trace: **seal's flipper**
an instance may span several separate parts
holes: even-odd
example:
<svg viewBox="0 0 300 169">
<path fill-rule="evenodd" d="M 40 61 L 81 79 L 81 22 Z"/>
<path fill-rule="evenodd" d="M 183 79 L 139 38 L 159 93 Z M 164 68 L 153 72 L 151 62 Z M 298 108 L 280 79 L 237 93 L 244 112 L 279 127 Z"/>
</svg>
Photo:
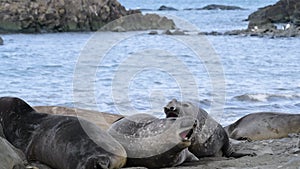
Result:
<svg viewBox="0 0 300 169">
<path fill-rule="evenodd" d="M 222 147 L 223 156 L 227 157 L 240 158 L 246 156 L 256 156 L 256 154 L 254 153 L 239 153 L 234 150 L 230 142 L 228 140 L 228 143 L 224 144 L 223 149 Z"/>
<path fill-rule="evenodd" d="M 192 162 L 199 161 L 199 159 L 192 153 L 187 149 L 186 150 L 186 157 L 185 162 Z"/>
</svg>

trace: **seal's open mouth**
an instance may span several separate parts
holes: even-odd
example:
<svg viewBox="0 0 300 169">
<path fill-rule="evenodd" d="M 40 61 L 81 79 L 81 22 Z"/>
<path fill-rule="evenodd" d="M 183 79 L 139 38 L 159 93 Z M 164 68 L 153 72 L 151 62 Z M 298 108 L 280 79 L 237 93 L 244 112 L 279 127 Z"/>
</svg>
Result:
<svg viewBox="0 0 300 169">
<path fill-rule="evenodd" d="M 176 111 L 177 110 L 172 107 L 170 109 L 166 107 L 165 106 L 164 111 L 165 113 L 167 118 L 172 117 L 178 117 L 178 112 Z"/>
<path fill-rule="evenodd" d="M 174 112 L 168 112 L 166 115 L 167 118 L 172 117 L 178 117 L 178 115 Z"/>
<path fill-rule="evenodd" d="M 191 140 L 190 139 L 194 131 L 194 129 L 189 129 L 191 130 L 187 130 L 185 131 L 180 133 L 180 137 L 185 141 Z"/>
<path fill-rule="evenodd" d="M 194 132 L 195 127 L 196 129 L 197 123 L 197 119 L 194 124 L 192 129 L 186 130 L 184 131 L 179 134 L 180 136 L 183 140 L 183 141 L 187 141 L 190 140 Z"/>
</svg>

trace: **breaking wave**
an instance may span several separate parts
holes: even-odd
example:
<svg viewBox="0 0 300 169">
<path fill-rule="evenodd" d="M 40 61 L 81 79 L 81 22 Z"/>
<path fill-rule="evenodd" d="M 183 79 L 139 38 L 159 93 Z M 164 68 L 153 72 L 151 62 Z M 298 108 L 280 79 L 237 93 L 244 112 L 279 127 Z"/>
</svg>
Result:
<svg viewBox="0 0 300 169">
<path fill-rule="evenodd" d="M 299 95 L 293 94 L 266 94 L 260 93 L 262 94 L 257 93 L 259 94 L 245 94 L 237 96 L 236 96 L 233 98 L 239 101 L 248 102 L 268 102 L 273 101 L 290 100 L 299 99 L 300 97 Z"/>
</svg>

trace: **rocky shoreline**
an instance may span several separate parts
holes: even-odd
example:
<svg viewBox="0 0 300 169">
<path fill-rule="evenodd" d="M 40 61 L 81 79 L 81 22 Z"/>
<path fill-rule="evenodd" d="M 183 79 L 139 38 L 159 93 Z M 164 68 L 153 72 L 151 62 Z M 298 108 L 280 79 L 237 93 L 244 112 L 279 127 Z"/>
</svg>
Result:
<svg viewBox="0 0 300 169">
<path fill-rule="evenodd" d="M 294 0 L 279 0 L 276 4 L 267 6 L 259 9 L 255 12 L 249 15 L 248 20 L 249 22 L 247 30 L 240 32 L 243 34 L 249 34 L 253 36 L 261 36 L 266 35 L 264 36 L 279 37 L 295 37 L 300 36 L 300 1 Z"/>
<path fill-rule="evenodd" d="M 236 30 L 228 31 L 224 33 L 216 32 L 205 32 L 201 34 L 208 35 L 237 35 L 248 36 L 269 37 L 273 38 L 280 37 L 300 37 L 300 1 L 294 0 L 281 0 L 274 5 L 270 5 L 259 9 L 255 12 L 249 15 L 249 17 L 244 21 L 249 21 L 248 28 L 241 30 Z"/>
<path fill-rule="evenodd" d="M 231 36 L 235 35 L 244 36 L 271 37 L 269 38 L 288 37 L 300 37 L 300 1 L 294 0 L 281 0 L 274 5 L 270 5 L 259 9 L 248 16 L 249 17 L 243 21 L 249 21 L 247 29 L 236 30 L 232 30 L 224 32 L 210 31 L 212 32 L 197 32 L 198 35 L 205 35 L 222 36 L 227 35 Z M 208 5 L 207 7 L 199 8 L 199 10 L 208 9 L 212 8 L 213 9 L 221 8 L 224 10 L 229 9 L 242 10 L 242 8 L 232 6 L 228 6 Z M 195 34 L 188 31 L 179 30 L 171 31 L 170 30 L 163 33 L 169 35 L 186 35 Z M 174 8 L 170 7 L 163 6 L 163 10 L 174 10 Z M 190 8 L 191 11 L 196 9 Z"/>
<path fill-rule="evenodd" d="M 131 21 L 128 25 L 133 24 L 140 24 L 142 28 L 141 30 L 148 29 L 164 29 L 166 28 L 171 29 L 175 27 L 174 23 L 171 20 L 164 24 L 167 19 L 156 14 L 148 15 L 142 15 L 139 10 L 127 10 L 116 0 L 103 1 L 101 0 L 91 0 L 87 1 L 81 0 L 62 0 L 40 1 L 36 1 L 26 0 L 22 1 L 14 0 L 13 1 L 7 0 L 0 0 L 0 33 L 32 33 L 55 32 L 65 32 L 88 31 L 96 31 L 105 25 L 115 20 L 125 16 L 136 14 Z M 127 31 L 132 29 L 123 28 Z M 146 23 L 151 22 L 150 26 Z"/>
<path fill-rule="evenodd" d="M 107 1 L 93 0 L 86 1 L 80 0 L 73 1 L 69 0 L 53 0 L 48 2 L 42 1 L 32 1 L 28 0 L 22 1 L 12 0 L 14 1 L 0 0 L 0 33 L 32 33 L 55 32 L 98 31 L 96 30 L 121 32 L 143 30 L 152 30 L 156 29 L 165 30 L 165 34 L 170 35 L 187 35 L 191 34 L 187 31 L 176 30 L 176 26 L 173 20 L 154 14 L 142 14 L 140 10 L 127 10 L 116 0 Z M 218 32 L 214 31 L 208 32 L 199 32 L 198 35 L 235 35 L 246 36 L 269 37 L 273 38 L 280 37 L 300 37 L 300 1 L 294 0 L 281 0 L 275 4 L 267 6 L 259 9 L 250 15 L 245 21 L 249 21 L 248 28 L 240 30 L 232 30 L 225 32 Z M 211 4 L 201 8 L 188 8 L 182 10 L 245 10 L 237 6 L 231 6 Z M 158 10 L 168 10 L 177 11 L 178 9 L 168 6 L 162 5 Z M 0 45 L 3 45 L 3 41 L 0 37 Z M 158 34 L 154 32 L 149 34 Z"/>
</svg>

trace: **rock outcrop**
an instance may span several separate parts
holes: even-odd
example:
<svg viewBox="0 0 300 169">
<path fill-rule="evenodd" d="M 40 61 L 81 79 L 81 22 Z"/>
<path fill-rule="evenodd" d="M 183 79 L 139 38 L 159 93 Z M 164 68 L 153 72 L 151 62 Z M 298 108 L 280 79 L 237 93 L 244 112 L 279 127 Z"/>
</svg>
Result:
<svg viewBox="0 0 300 169">
<path fill-rule="evenodd" d="M 243 8 L 236 6 L 223 5 L 211 4 L 212 5 L 208 5 L 200 9 L 205 10 L 244 10 Z"/>
<path fill-rule="evenodd" d="M 300 1 L 298 0 L 280 0 L 280 1 L 273 5 L 271 5 L 261 8 L 255 12 L 250 15 L 249 14 L 248 20 L 253 24 L 256 22 L 263 22 L 282 23 L 292 23 L 299 26 L 300 24 Z"/>
<path fill-rule="evenodd" d="M 211 4 L 206 6 L 205 6 L 201 8 L 187 8 L 183 10 L 244 10 L 246 9 L 237 6 L 221 5 L 215 4 Z"/>
<path fill-rule="evenodd" d="M 163 5 L 159 7 L 161 8 L 157 9 L 160 11 L 178 11 L 178 9 L 171 7 Z"/>
<path fill-rule="evenodd" d="M 102 31 L 111 31 L 118 32 L 131 31 L 144 30 L 159 29 L 164 30 L 171 29 L 175 29 L 175 24 L 173 20 L 169 19 L 166 17 L 162 17 L 156 14 L 148 14 L 144 15 L 139 13 L 135 14 L 134 14 L 117 19 L 104 26 L 99 30 Z"/>
<path fill-rule="evenodd" d="M 46 0 L 42 0 L 38 1 L 34 0 L 0 0 L 0 32 L 5 33 L 22 32 L 26 33 L 47 32 L 56 32 L 79 31 L 96 31 L 104 25 L 120 17 L 141 12 L 138 10 L 131 10 L 127 11 L 117 0 Z"/>
<path fill-rule="evenodd" d="M 281 0 L 274 5 L 270 5 L 259 9 L 255 12 L 249 15 L 247 20 L 249 21 L 248 28 L 243 30 L 235 30 L 226 32 L 225 35 L 242 35 L 257 36 L 264 37 L 262 36 L 275 37 L 300 37 L 300 0 Z"/>
<path fill-rule="evenodd" d="M 4 43 L 3 39 L 0 37 L 0 45 L 3 45 Z"/>
</svg>

